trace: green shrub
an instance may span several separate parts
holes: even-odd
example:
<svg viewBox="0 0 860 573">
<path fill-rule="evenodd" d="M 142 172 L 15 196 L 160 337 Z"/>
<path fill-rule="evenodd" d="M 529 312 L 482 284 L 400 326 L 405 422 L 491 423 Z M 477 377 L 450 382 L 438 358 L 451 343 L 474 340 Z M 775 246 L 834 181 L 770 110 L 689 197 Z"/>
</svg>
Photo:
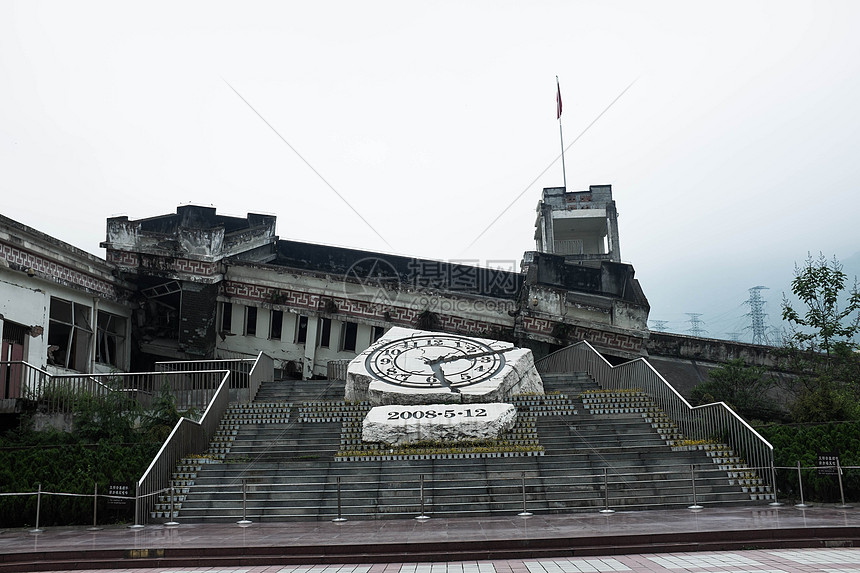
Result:
<svg viewBox="0 0 860 573">
<path fill-rule="evenodd" d="M 796 468 L 798 460 L 803 468 L 817 466 L 819 453 L 839 452 L 842 467 L 860 465 L 860 422 L 831 422 L 831 423 L 811 425 L 773 425 L 763 426 L 756 429 L 774 446 L 775 463 L 776 467 Z M 816 470 L 811 469 L 802 471 L 804 501 L 829 502 L 840 502 L 840 495 L 838 481 L 835 475 L 822 475 Z M 797 470 L 777 470 L 778 494 L 794 500 L 800 499 Z M 860 470 L 846 469 L 843 473 L 842 480 L 846 501 L 860 501 Z"/>
</svg>

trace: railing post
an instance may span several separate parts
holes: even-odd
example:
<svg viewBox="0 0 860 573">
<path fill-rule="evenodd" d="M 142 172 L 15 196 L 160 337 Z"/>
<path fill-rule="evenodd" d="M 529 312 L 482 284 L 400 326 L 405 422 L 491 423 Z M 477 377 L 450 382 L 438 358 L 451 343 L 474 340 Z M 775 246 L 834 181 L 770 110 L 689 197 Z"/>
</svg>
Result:
<svg viewBox="0 0 860 573">
<path fill-rule="evenodd" d="M 799 488 L 800 498 L 800 503 L 795 505 L 796 508 L 804 509 L 810 506 L 804 503 L 803 489 L 802 480 L 801 467 L 801 463 L 799 459 L 797 462 L 797 468 Z"/>
<path fill-rule="evenodd" d="M 339 475 L 336 479 L 337 491 L 337 517 L 331 521 L 336 522 L 344 522 L 348 520 L 342 517 L 341 489 L 341 478 Z"/>
<path fill-rule="evenodd" d="M 843 491 L 842 472 L 841 466 L 838 456 L 836 460 L 838 482 L 840 491 L 841 501 L 841 505 L 837 507 L 843 509 L 847 509 L 851 507 L 845 503 L 844 490 Z"/>
<path fill-rule="evenodd" d="M 247 488 L 247 480 L 243 478 L 242 483 L 242 519 L 236 523 L 241 526 L 246 526 L 250 525 L 253 521 L 247 519 L 246 512 Z"/>
<path fill-rule="evenodd" d="M 175 509 L 175 489 L 173 480 L 171 480 L 169 490 L 170 499 L 169 512 L 169 521 L 163 524 L 169 527 L 177 526 L 180 524 L 175 521 L 174 515 Z"/>
<path fill-rule="evenodd" d="M 93 523 L 92 527 L 88 528 L 89 531 L 97 531 L 103 529 L 97 526 L 97 510 L 98 488 L 98 483 L 96 482 L 94 483 L 93 518 Z"/>
<path fill-rule="evenodd" d="M 603 514 L 611 514 L 615 512 L 614 510 L 609 508 L 609 499 L 608 476 L 608 469 L 604 466 L 603 473 L 604 480 L 605 505 L 604 509 L 598 511 Z"/>
<path fill-rule="evenodd" d="M 35 521 L 35 528 L 29 531 L 31 533 L 35 533 L 37 534 L 43 532 L 43 530 L 39 528 L 40 516 L 41 497 L 42 489 L 41 483 L 38 483 L 37 502 L 36 514 Z"/>
<path fill-rule="evenodd" d="M 527 503 L 526 498 L 526 486 L 525 482 L 526 478 L 526 473 L 524 470 L 522 473 L 522 488 L 523 508 L 522 512 L 518 513 L 518 516 L 523 517 L 528 517 L 533 515 L 533 513 L 528 511 L 526 503 Z"/>
<path fill-rule="evenodd" d="M 768 506 L 775 507 L 779 507 L 784 505 L 778 501 L 777 496 L 777 487 L 775 467 L 773 461 L 771 461 L 771 472 L 773 492 L 773 501 Z"/>
<path fill-rule="evenodd" d="M 140 483 L 136 481 L 135 488 L 135 506 L 134 511 L 135 519 L 133 525 L 127 526 L 131 529 L 139 529 L 145 527 L 139 523 L 140 515 Z"/>
<path fill-rule="evenodd" d="M 421 520 L 426 520 L 431 518 L 425 514 L 424 484 L 424 476 L 422 473 L 419 477 L 420 502 L 421 510 L 420 515 L 414 519 Z"/>
<path fill-rule="evenodd" d="M 693 503 L 691 506 L 688 506 L 688 509 L 695 510 L 699 510 L 703 509 L 703 506 L 699 505 L 697 501 L 696 486 L 695 464 L 690 464 L 691 474 L 692 493 Z"/>
</svg>

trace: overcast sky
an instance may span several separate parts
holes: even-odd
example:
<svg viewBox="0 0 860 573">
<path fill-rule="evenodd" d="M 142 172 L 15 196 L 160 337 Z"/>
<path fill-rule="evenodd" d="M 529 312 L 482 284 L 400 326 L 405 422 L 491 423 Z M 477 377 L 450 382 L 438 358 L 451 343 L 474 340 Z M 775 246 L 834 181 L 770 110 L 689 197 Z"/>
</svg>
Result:
<svg viewBox="0 0 860 573">
<path fill-rule="evenodd" d="M 543 187 L 562 185 L 555 77 L 561 81 L 568 189 L 584 190 L 593 184 L 611 184 L 618 209 L 622 258 L 633 265 L 651 305 L 651 316 L 678 333 L 689 328 L 687 312 L 699 312 L 710 337 L 744 330 L 749 287 L 768 285 L 766 310 L 776 324 L 781 295 L 808 251 L 840 257 L 852 273 L 860 270 L 860 2 L 682 2 L 140 2 L 0 2 L 0 213 L 102 257 L 106 218 L 121 213 L 136 219 L 173 212 L 179 204 L 215 205 L 221 214 L 272 213 L 282 238 L 483 264 L 520 260 L 524 251 L 533 249 L 535 207 Z"/>
</svg>

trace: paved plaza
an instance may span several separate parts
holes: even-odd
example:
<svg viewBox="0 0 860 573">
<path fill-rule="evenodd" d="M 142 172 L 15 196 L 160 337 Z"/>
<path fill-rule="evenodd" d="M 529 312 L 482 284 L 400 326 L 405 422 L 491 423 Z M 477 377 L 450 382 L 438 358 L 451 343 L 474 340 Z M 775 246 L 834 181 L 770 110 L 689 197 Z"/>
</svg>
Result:
<svg viewBox="0 0 860 573">
<path fill-rule="evenodd" d="M 741 552 L 724 552 L 645 554 L 608 557 L 531 560 L 515 560 L 415 563 L 395 563 L 364 565 L 329 565 L 233 567 L 122 569 L 107 570 L 115 572 L 182 573 L 604 573 L 624 572 L 631 573 L 730 573 L 792 573 L 801 572 L 860 573 L 860 549 L 829 549 L 750 550 Z"/>
<path fill-rule="evenodd" d="M 321 522 L 254 523 L 244 528 L 236 524 L 186 524 L 175 527 L 149 525 L 139 530 L 117 525 L 93 532 L 84 527 L 45 528 L 41 534 L 22 529 L 0 532 L 0 571 L 58 571 L 69 570 L 256 573 L 519 573 L 638 572 L 794 572 L 811 571 L 860 573 L 860 538 L 860 510 L 819 507 L 802 510 L 789 506 L 777 508 L 761 506 L 711 509 L 622 512 L 607 515 L 594 513 L 448 519 L 350 521 L 343 523 Z"/>
</svg>

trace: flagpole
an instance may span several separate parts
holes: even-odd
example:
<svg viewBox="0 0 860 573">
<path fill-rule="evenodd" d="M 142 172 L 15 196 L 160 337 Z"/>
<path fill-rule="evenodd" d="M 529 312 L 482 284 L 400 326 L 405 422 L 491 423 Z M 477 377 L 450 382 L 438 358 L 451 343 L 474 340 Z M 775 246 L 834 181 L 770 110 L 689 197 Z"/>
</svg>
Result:
<svg viewBox="0 0 860 573">
<path fill-rule="evenodd" d="M 564 188 L 566 192 L 566 173 L 564 157 L 564 152 L 563 135 L 561 119 L 562 109 L 562 103 L 560 91 L 560 86 L 558 76 L 556 76 L 557 84 L 557 118 L 559 122 L 559 127 L 561 147 L 561 153 Z"/>
</svg>

